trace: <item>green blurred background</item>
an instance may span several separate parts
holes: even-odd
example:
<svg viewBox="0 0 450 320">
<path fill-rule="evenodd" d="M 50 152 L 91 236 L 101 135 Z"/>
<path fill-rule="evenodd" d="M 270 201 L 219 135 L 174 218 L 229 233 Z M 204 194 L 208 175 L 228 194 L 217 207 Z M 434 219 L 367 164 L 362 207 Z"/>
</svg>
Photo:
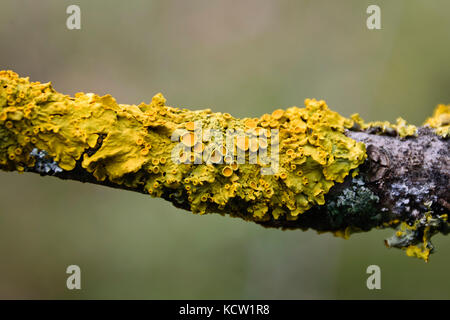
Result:
<svg viewBox="0 0 450 320">
<path fill-rule="evenodd" d="M 346 116 L 358 112 L 367 120 L 393 120 L 400 115 L 415 124 L 421 124 L 438 103 L 450 103 L 450 25 L 448 0 L 344 1 L 195 0 L 163 1 L 42 1 L 2 0 L 0 7 L 0 69 L 11 69 L 36 81 L 51 81 L 58 91 L 71 95 L 79 91 L 111 94 L 121 103 L 149 102 L 155 93 L 162 92 L 173 107 L 210 108 L 240 117 L 254 117 L 278 108 L 301 105 L 306 97 L 325 99 L 331 108 Z M 381 230 L 355 235 L 349 240 L 309 232 L 269 230 L 250 223 L 217 215 L 199 216 L 176 209 L 169 203 L 140 194 L 34 175 L 1 172 L 0 180 L 0 298 L 109 298 L 192 299 L 417 298 L 450 298 L 448 270 L 450 259 L 450 237 L 436 236 L 433 241 L 437 248 L 429 263 L 407 257 L 402 251 L 383 247 L 383 239 L 393 231 Z M 82 272 L 82 291 L 69 291 L 66 287 L 66 267 L 71 264 L 80 265 Z M 366 286 L 366 267 L 372 264 L 380 265 L 382 274 L 382 289 L 369 291 Z M 66 9 L 71 3 L 81 6 L 82 29 L 71 31 L 66 28 Z M 381 6 L 382 30 L 367 30 L 366 9 L 371 3 Z"/>
</svg>

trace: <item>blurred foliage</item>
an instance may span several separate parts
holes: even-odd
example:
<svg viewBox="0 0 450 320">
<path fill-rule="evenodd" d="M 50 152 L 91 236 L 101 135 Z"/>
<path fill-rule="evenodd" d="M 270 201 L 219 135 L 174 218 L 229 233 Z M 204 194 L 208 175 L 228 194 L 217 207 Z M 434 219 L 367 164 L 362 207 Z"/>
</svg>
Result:
<svg viewBox="0 0 450 320">
<path fill-rule="evenodd" d="M 121 103 L 148 102 L 155 93 L 162 91 L 172 106 L 196 108 L 209 108 L 242 117 L 258 116 L 276 108 L 302 105 L 305 97 L 325 99 L 331 108 L 346 116 L 358 111 L 365 120 L 393 120 L 400 115 L 414 124 L 421 124 L 438 103 L 450 103 L 450 64 L 447 57 L 450 47 L 450 2 L 445 0 L 425 1 L 414 0 L 376 1 L 382 11 L 382 30 L 372 31 L 366 28 L 366 9 L 371 1 L 282 1 L 260 0 L 236 1 L 179 0 L 175 1 L 46 1 L 2 0 L 0 14 L 0 69 L 11 69 L 36 81 L 52 81 L 57 90 L 71 95 L 79 91 L 112 94 Z M 268 230 L 253 224 L 217 215 L 196 216 L 174 208 L 168 203 L 144 195 L 28 174 L 0 173 L 0 298 L 103 298 L 204 299 L 237 298 L 263 299 L 342 298 L 450 298 L 449 279 L 446 273 L 450 260 L 450 237 L 436 237 L 437 252 L 428 264 L 405 256 L 400 250 L 387 250 L 382 243 L 391 231 L 383 230 L 355 235 L 348 241 L 312 232 Z M 82 291 L 67 291 L 65 268 L 71 264 L 80 265 L 82 272 Z M 81 5 L 82 29 L 71 31 L 65 27 L 66 7 L 70 4 Z M 380 265 L 382 274 L 382 290 L 369 291 L 366 287 L 366 267 L 372 264 Z"/>
</svg>

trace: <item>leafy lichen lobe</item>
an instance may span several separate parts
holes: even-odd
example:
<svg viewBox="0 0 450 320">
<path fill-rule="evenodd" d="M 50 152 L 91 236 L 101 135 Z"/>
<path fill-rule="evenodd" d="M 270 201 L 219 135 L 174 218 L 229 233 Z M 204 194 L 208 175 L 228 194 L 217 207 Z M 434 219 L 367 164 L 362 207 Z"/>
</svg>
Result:
<svg viewBox="0 0 450 320">
<path fill-rule="evenodd" d="M 435 129 L 435 133 L 440 136 L 447 139 L 450 135 L 450 105 L 439 104 L 435 110 L 432 116 L 426 120 L 425 124 Z"/>
<path fill-rule="evenodd" d="M 417 127 L 411 124 L 408 124 L 404 119 L 400 117 L 396 119 L 396 123 L 391 123 L 387 121 L 379 121 L 365 122 L 358 114 L 354 114 L 350 117 L 360 129 L 367 130 L 371 132 L 380 134 L 397 135 L 403 138 L 409 137 L 413 137 L 417 135 Z"/>
</svg>

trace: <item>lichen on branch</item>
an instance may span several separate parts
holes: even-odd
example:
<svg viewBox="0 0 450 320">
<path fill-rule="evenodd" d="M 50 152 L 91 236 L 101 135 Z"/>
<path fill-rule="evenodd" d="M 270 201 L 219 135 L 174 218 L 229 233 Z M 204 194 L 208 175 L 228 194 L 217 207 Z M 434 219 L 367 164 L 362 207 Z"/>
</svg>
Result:
<svg viewBox="0 0 450 320">
<path fill-rule="evenodd" d="M 101 96 L 91 93 L 78 93 L 73 97 L 56 92 L 50 83 L 31 82 L 11 71 L 0 71 L 0 169 L 8 171 L 32 171 L 138 191 L 169 200 L 176 206 L 200 214 L 215 212 L 245 219 L 269 226 L 313 228 L 319 231 L 331 231 L 338 235 L 353 231 L 398 224 L 389 222 L 393 220 L 392 215 L 385 213 L 378 215 L 362 208 L 366 200 L 378 209 L 378 196 L 371 191 L 362 178 L 340 193 L 330 192 L 356 176 L 368 156 L 365 143 L 348 136 L 348 130 L 373 130 L 380 127 L 380 123 L 365 123 L 356 115 L 351 118 L 346 118 L 333 111 L 322 100 L 306 99 L 304 108 L 292 107 L 285 110 L 279 109 L 258 118 L 237 119 L 226 113 L 213 113 L 210 109 L 195 111 L 167 106 L 162 94 L 155 95 L 149 104 L 130 105 L 117 103 L 110 95 Z M 439 107 L 436 115 L 426 122 L 445 138 L 448 134 L 448 107 Z M 382 134 L 393 130 L 403 138 L 417 135 L 417 129 L 400 119 L 394 126 L 382 122 Z M 326 208 L 326 218 L 313 214 Z M 362 224 L 371 225 L 365 229 Z"/>
<path fill-rule="evenodd" d="M 365 146 L 344 135 L 344 129 L 353 126 L 351 121 L 328 109 L 324 101 L 306 100 L 306 108 L 293 107 L 286 110 L 277 110 L 260 118 L 237 119 L 227 114 L 213 113 L 209 110 L 191 111 L 166 106 L 164 97 L 160 94 L 155 95 L 150 104 L 130 105 L 119 104 L 109 95 L 101 97 L 94 94 L 77 93 L 74 98 L 56 92 L 50 84 L 31 83 L 11 72 L 2 72 L 0 76 L 0 83 L 3 87 L 0 103 L 0 124 L 4 124 L 8 140 L 1 144 L 4 151 L 0 153 L 2 169 L 22 171 L 35 165 L 35 158 L 30 154 L 34 148 L 47 152 L 62 170 L 72 171 L 78 163 L 99 181 L 108 180 L 113 183 L 133 188 L 142 188 L 158 198 L 167 193 L 174 201 L 197 213 L 220 212 L 238 215 L 250 220 L 265 220 L 285 216 L 289 219 L 294 219 L 314 205 L 324 205 L 324 196 L 336 182 L 341 182 L 350 171 L 358 167 L 365 159 Z M 270 175 L 261 175 L 260 170 L 263 165 L 259 159 L 254 163 L 248 163 L 249 149 L 271 148 L 273 140 L 268 137 L 269 129 L 279 130 L 280 157 L 278 169 Z M 208 129 L 221 130 L 225 136 L 240 131 L 245 135 L 236 136 L 235 144 L 231 148 L 220 142 L 204 136 Z M 181 142 L 171 138 L 180 129 L 179 139 L 186 148 L 181 149 L 180 158 L 192 158 L 191 163 L 175 163 L 171 151 Z M 233 147 L 247 153 L 246 163 L 238 163 Z M 202 125 L 199 137 L 193 129 L 199 121 Z M 263 136 L 271 143 L 264 143 L 260 140 Z"/>
</svg>

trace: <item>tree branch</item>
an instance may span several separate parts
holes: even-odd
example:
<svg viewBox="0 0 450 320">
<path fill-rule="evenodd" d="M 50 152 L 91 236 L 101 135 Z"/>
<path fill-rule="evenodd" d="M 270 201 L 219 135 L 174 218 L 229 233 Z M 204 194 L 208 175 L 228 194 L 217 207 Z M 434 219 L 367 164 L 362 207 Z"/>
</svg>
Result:
<svg viewBox="0 0 450 320">
<path fill-rule="evenodd" d="M 110 96 L 79 93 L 71 97 L 56 92 L 50 84 L 33 83 L 10 71 L 0 71 L 0 169 L 8 171 L 31 172 L 139 192 L 166 199 L 177 207 L 201 214 L 214 212 L 255 222 L 264 226 L 288 229 L 314 229 L 320 232 L 331 232 L 346 239 L 351 233 L 386 227 L 397 229 L 393 237 L 385 241 L 387 246 L 405 249 L 408 255 L 423 258 L 426 262 L 433 249 L 430 237 L 439 232 L 447 234 L 449 230 L 448 216 L 450 197 L 448 190 L 450 170 L 449 157 L 449 106 L 441 105 L 423 127 L 417 128 L 400 119 L 394 124 L 383 122 L 364 123 L 356 114 L 349 120 L 330 110 L 324 101 L 305 99 L 305 108 L 280 109 L 257 118 L 237 119 L 226 113 L 213 113 L 209 110 L 194 111 L 169 107 L 161 94 L 154 96 L 150 104 L 129 105 L 119 104 Z"/>
</svg>

